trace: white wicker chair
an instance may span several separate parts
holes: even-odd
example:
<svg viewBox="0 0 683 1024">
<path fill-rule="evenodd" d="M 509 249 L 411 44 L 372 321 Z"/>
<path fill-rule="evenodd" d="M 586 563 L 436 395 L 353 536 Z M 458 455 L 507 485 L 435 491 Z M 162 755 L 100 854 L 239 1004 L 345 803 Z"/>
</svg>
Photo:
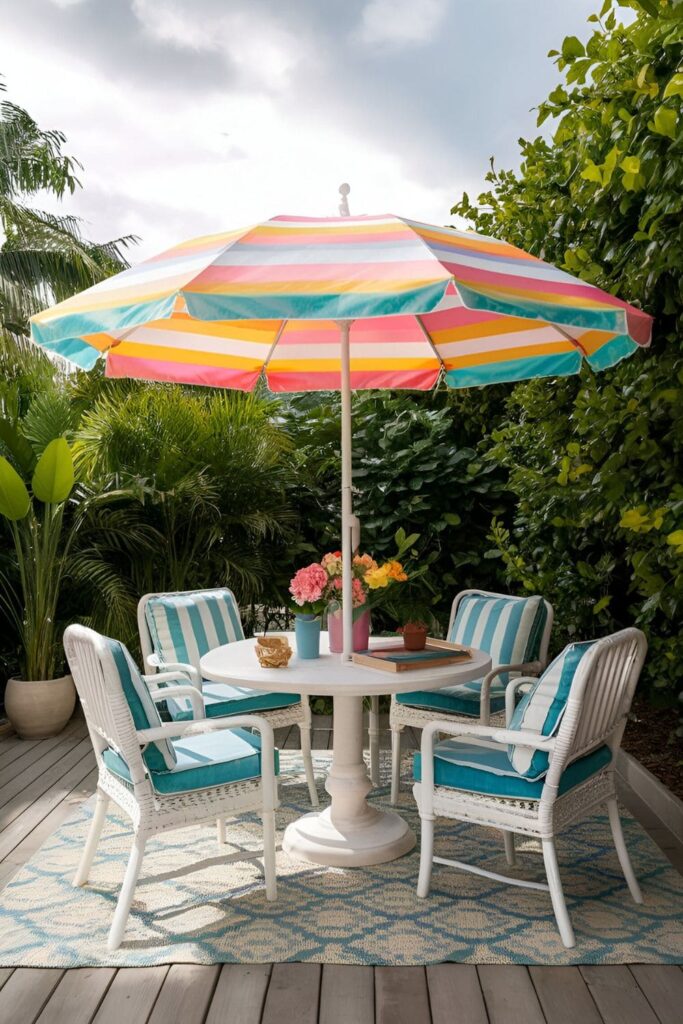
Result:
<svg viewBox="0 0 683 1024">
<path fill-rule="evenodd" d="M 96 805 L 89 834 L 73 884 L 78 887 L 86 884 L 96 851 L 110 798 L 132 819 L 134 838 L 131 852 L 109 934 L 108 948 L 113 951 L 121 944 L 147 840 L 158 833 L 240 814 L 246 811 L 257 811 L 262 815 L 264 836 L 264 865 L 267 900 L 276 899 L 274 810 L 278 805 L 277 782 L 274 769 L 275 750 L 272 727 L 259 716 L 247 715 L 233 718 L 165 723 L 143 730 L 137 730 L 111 650 L 111 641 L 84 627 L 73 624 L 64 633 L 64 646 L 70 668 L 84 711 L 97 762 L 98 776 Z M 153 774 L 143 758 L 143 752 L 153 744 L 181 737 L 189 738 L 212 732 L 239 728 L 257 730 L 260 735 L 260 777 L 251 777 L 204 788 L 194 787 L 171 793 L 161 793 L 153 784 Z M 171 696 L 190 698 L 198 716 L 203 716 L 203 704 L 196 691 L 178 672 L 163 673 L 164 682 L 183 678 L 186 684 L 151 693 L 153 702 Z M 129 781 L 109 768 L 104 754 L 122 759 L 127 771 Z"/>
<path fill-rule="evenodd" d="M 254 713 L 270 724 L 273 729 L 294 725 L 299 727 L 303 762 L 312 806 L 317 808 L 319 804 L 311 753 L 311 727 L 312 721 L 308 697 L 299 696 L 293 703 L 284 703 L 291 695 L 250 691 L 244 694 L 245 701 L 234 699 L 233 688 L 221 683 L 205 683 L 201 676 L 199 660 L 211 647 L 212 634 L 200 638 L 193 634 L 193 626 L 187 611 L 190 604 L 201 614 L 211 600 L 221 599 L 229 604 L 230 615 L 224 637 L 218 642 L 229 642 L 243 638 L 237 600 L 228 588 L 206 591 L 159 592 L 143 595 L 138 604 L 138 624 L 142 655 L 145 666 L 155 672 L 166 669 L 183 672 L 197 689 L 206 695 L 206 715 L 210 718 Z M 177 626 L 178 638 L 174 639 L 169 632 L 163 638 L 157 629 L 153 636 L 152 616 L 155 605 L 178 602 L 184 615 L 178 618 Z M 188 662 L 179 662 L 174 655 L 178 643 L 187 651 Z M 161 681 L 159 677 L 148 676 L 150 687 Z M 169 707 L 172 717 L 176 717 L 173 702 Z M 222 694 L 228 694 L 231 699 L 223 703 Z M 210 623 L 212 618 L 207 614 L 206 619 Z M 264 700 L 271 707 L 263 707 Z"/>
<path fill-rule="evenodd" d="M 576 942 L 564 899 L 555 847 L 556 834 L 600 805 L 606 806 L 619 862 L 634 901 L 641 904 L 642 896 L 625 846 L 617 804 L 614 777 L 614 764 L 646 651 L 646 638 L 641 631 L 630 627 L 596 642 L 585 653 L 574 674 L 566 704 L 555 735 L 543 736 L 536 731 L 489 727 L 447 721 L 433 722 L 423 729 L 420 759 L 421 781 L 416 783 L 413 790 L 422 822 L 421 851 L 418 897 L 427 897 L 434 863 L 462 869 L 502 882 L 549 892 L 562 941 L 569 948 Z M 512 745 L 516 749 L 547 752 L 550 758 L 546 776 L 540 780 L 540 798 L 505 797 L 435 784 L 435 742 L 439 732 L 494 748 L 496 744 Z M 441 816 L 504 830 L 512 837 L 516 833 L 541 839 L 548 884 L 525 881 L 433 855 L 434 819 Z M 577 784 L 562 781 L 565 770 L 579 760 L 602 753 L 602 765 Z M 517 678 L 507 686 L 506 707 L 508 726 L 514 712 L 516 691 L 536 679 Z M 459 746 L 450 740 L 443 748 Z"/>
<path fill-rule="evenodd" d="M 401 734 L 406 725 L 421 728 L 436 720 L 472 723 L 474 716 L 478 717 L 481 725 L 488 725 L 491 720 L 504 724 L 504 708 L 492 715 L 490 711 L 491 687 L 497 677 L 505 673 L 538 674 L 547 664 L 549 642 L 553 621 L 553 608 L 546 600 L 538 610 L 545 614 L 541 629 L 532 645 L 531 657 L 516 664 L 496 664 L 495 659 L 492 670 L 481 682 L 479 699 L 472 702 L 472 714 L 468 716 L 426 706 L 419 706 L 410 702 L 410 694 L 399 699 L 392 695 L 390 714 L 390 726 L 392 734 L 392 766 L 391 803 L 395 805 L 398 801 L 400 780 Z M 453 601 L 447 635 L 451 639 L 459 608 L 463 600 L 471 596 L 520 603 L 529 599 L 471 589 L 460 592 Z M 370 723 L 371 751 L 373 734 L 378 734 L 378 724 L 371 713 Z M 491 652 L 484 641 L 478 641 L 472 645 Z M 467 686 L 473 690 L 472 683 Z"/>
</svg>

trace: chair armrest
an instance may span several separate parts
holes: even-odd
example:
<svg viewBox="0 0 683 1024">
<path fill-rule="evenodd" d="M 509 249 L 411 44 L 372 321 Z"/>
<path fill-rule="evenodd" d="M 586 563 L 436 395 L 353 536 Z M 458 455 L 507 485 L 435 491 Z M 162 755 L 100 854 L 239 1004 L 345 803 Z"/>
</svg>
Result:
<svg viewBox="0 0 683 1024">
<path fill-rule="evenodd" d="M 554 737 L 544 737 L 530 731 L 514 730 L 470 724 L 465 722 L 433 721 L 423 728 L 421 743 L 421 784 L 420 813 L 421 817 L 433 818 L 434 772 L 434 748 L 435 740 L 439 733 L 490 740 L 502 744 L 514 744 L 552 753 L 556 742 Z"/>
<path fill-rule="evenodd" d="M 531 686 L 538 682 L 538 677 L 526 676 L 521 676 L 509 682 L 506 688 L 505 695 L 505 703 L 506 725 L 508 727 L 515 709 L 517 691 L 524 686 Z"/>
<path fill-rule="evenodd" d="M 145 660 L 146 666 L 157 670 L 161 669 L 164 672 L 179 672 L 188 678 L 200 691 L 202 688 L 202 682 L 201 675 L 194 666 L 186 663 L 182 663 L 162 662 L 157 653 L 151 653 Z M 157 672 L 154 675 L 163 673 Z"/>
<path fill-rule="evenodd" d="M 261 735 L 261 773 L 264 810 L 273 810 L 277 805 L 277 788 L 274 767 L 274 753 L 275 749 L 273 729 L 269 722 L 256 715 L 245 715 L 222 719 L 206 719 L 196 722 L 192 721 L 165 723 L 159 726 L 135 732 L 141 747 L 157 740 L 177 739 L 226 729 L 247 728 L 256 730 Z"/>
<path fill-rule="evenodd" d="M 159 684 L 176 680 L 180 681 L 181 685 L 185 685 L 192 682 L 187 673 L 177 670 L 143 675 L 144 680 L 150 690 L 155 690 L 161 688 Z M 198 688 L 192 687 L 196 690 Z"/>
<path fill-rule="evenodd" d="M 490 718 L 490 688 L 493 681 L 496 677 L 504 673 L 511 672 L 518 672 L 527 673 L 539 672 L 542 668 L 542 663 L 538 661 L 526 663 L 502 665 L 498 666 L 487 674 L 482 681 L 480 700 L 480 721 L 482 725 L 488 725 Z M 506 718 L 507 716 L 507 692 L 506 694 Z"/>
<path fill-rule="evenodd" d="M 190 699 L 192 706 L 193 720 L 205 720 L 205 707 L 203 699 L 197 688 L 188 681 L 186 685 L 175 686 L 171 687 L 159 687 L 154 689 L 150 689 L 150 695 L 153 701 L 160 702 L 169 698 L 186 697 Z M 171 677 L 176 678 L 174 674 L 168 673 Z"/>
</svg>

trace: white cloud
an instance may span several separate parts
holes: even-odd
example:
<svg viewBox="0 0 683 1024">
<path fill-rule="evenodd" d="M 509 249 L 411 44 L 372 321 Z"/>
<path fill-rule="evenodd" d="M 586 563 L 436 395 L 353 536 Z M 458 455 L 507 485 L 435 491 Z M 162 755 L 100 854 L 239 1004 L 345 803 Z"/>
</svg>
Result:
<svg viewBox="0 0 683 1024">
<path fill-rule="evenodd" d="M 357 35 L 362 42 L 368 45 L 382 45 L 402 48 L 426 43 L 433 38 L 446 13 L 447 0 L 370 0 L 362 11 L 361 22 Z"/>
</svg>

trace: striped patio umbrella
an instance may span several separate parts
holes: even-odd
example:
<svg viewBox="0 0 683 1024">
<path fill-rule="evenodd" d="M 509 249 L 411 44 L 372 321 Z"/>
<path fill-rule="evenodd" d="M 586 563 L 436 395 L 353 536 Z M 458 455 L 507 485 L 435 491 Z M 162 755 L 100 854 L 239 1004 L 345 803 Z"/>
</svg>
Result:
<svg viewBox="0 0 683 1024">
<path fill-rule="evenodd" d="M 366 388 L 431 389 L 442 375 L 450 388 L 577 373 L 584 360 L 596 370 L 605 369 L 650 342 L 652 320 L 644 312 L 502 241 L 476 234 L 385 215 L 325 219 L 281 216 L 252 227 L 191 240 L 133 267 L 33 317 L 31 329 L 34 342 L 87 370 L 105 353 L 107 375 L 252 390 L 263 371 L 273 391 L 342 390 L 342 546 L 344 557 L 345 656 L 350 656 L 352 532 L 357 525 L 351 502 L 351 390 Z"/>
</svg>

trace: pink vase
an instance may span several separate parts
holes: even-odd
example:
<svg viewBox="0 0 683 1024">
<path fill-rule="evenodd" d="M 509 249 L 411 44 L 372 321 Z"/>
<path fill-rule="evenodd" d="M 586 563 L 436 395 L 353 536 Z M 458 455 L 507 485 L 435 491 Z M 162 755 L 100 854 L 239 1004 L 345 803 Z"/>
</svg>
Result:
<svg viewBox="0 0 683 1024">
<path fill-rule="evenodd" d="M 353 624 L 352 641 L 352 651 L 360 651 L 368 649 L 370 628 L 370 611 L 368 610 L 358 617 Z M 341 608 L 334 613 L 328 614 L 329 650 L 333 653 L 343 653 L 343 629 L 342 612 Z"/>
</svg>

